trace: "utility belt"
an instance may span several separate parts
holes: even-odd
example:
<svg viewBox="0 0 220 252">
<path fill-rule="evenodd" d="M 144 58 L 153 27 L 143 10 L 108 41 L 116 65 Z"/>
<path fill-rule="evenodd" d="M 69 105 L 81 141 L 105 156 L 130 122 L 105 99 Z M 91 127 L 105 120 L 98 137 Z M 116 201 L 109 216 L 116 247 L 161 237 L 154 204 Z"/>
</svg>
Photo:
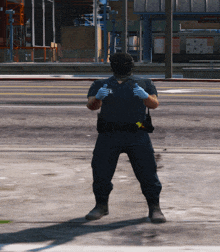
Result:
<svg viewBox="0 0 220 252">
<path fill-rule="evenodd" d="M 98 113 L 97 128 L 98 133 L 112 132 L 116 132 L 118 131 L 120 132 L 124 131 L 128 132 L 132 132 L 134 133 L 140 130 L 147 131 L 145 132 L 152 133 L 154 129 L 154 128 L 152 124 L 151 115 L 150 117 L 149 108 L 148 110 L 148 114 L 146 114 L 146 118 L 143 122 L 131 123 L 122 123 L 108 122 L 102 118 L 103 117 L 99 114 Z"/>
</svg>

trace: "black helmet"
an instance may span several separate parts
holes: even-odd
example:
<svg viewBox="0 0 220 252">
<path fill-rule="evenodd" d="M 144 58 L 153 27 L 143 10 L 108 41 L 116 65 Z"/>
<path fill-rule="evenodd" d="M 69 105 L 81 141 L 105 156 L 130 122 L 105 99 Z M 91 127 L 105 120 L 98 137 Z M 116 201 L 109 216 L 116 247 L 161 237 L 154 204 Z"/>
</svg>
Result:
<svg viewBox="0 0 220 252">
<path fill-rule="evenodd" d="M 131 55 L 127 53 L 116 53 L 110 56 L 111 67 L 114 73 L 117 75 L 121 76 L 130 75 L 134 66 L 134 61 Z"/>
</svg>

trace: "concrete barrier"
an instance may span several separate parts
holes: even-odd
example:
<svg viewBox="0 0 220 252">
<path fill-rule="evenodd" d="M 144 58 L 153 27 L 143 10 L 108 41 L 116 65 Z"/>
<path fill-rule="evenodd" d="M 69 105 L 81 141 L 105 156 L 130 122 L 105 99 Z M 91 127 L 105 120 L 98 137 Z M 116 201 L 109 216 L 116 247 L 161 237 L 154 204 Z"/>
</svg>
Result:
<svg viewBox="0 0 220 252">
<path fill-rule="evenodd" d="M 207 68 L 201 67 L 199 68 L 183 68 L 183 78 L 188 78 L 205 79 L 220 79 L 220 67 L 218 68 Z"/>
<path fill-rule="evenodd" d="M 89 75 L 94 74 L 108 74 L 112 73 L 110 63 L 78 63 L 60 63 L 62 62 L 56 63 L 21 63 L 0 63 L 0 75 L 7 75 L 12 74 L 14 75 L 19 74 L 23 75 L 24 74 L 80 74 L 84 75 L 87 74 Z M 165 73 L 165 63 L 151 63 L 145 64 L 139 63 L 135 63 L 134 73 L 139 74 L 158 74 Z M 183 63 L 179 64 L 175 63 L 173 66 L 173 73 L 178 74 L 182 74 L 182 68 L 190 65 Z"/>
<path fill-rule="evenodd" d="M 60 62 L 50 63 L 21 63 L 0 63 L 0 75 L 26 75 L 24 74 L 35 75 L 50 74 L 59 75 L 63 74 L 70 75 L 97 75 L 101 74 L 104 75 L 108 75 L 112 73 L 110 63 L 84 63 L 64 63 Z M 193 63 L 173 63 L 173 74 L 183 75 L 184 78 L 195 78 L 216 79 L 220 79 L 220 64 L 216 64 L 215 68 L 211 68 L 209 63 L 205 64 Z M 134 74 L 148 75 L 151 74 L 151 75 L 164 74 L 165 72 L 165 63 L 147 63 L 149 64 L 141 63 L 135 63 Z"/>
</svg>

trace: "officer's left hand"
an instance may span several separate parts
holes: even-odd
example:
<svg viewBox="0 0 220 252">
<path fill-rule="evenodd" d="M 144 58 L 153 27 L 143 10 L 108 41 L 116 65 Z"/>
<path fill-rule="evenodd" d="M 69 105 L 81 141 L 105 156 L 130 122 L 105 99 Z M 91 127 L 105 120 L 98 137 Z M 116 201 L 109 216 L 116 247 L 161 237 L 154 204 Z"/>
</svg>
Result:
<svg viewBox="0 0 220 252">
<path fill-rule="evenodd" d="M 133 89 L 134 95 L 139 97 L 141 99 L 146 99 L 150 96 L 149 95 L 143 88 L 139 87 L 137 83 L 135 83 L 135 88 Z"/>
</svg>

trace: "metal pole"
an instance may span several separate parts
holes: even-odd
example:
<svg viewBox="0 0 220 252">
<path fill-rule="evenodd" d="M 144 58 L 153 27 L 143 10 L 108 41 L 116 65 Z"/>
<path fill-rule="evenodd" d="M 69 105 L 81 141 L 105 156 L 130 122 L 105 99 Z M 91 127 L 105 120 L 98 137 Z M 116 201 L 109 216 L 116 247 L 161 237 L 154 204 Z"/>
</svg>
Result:
<svg viewBox="0 0 220 252">
<path fill-rule="evenodd" d="M 152 63 L 152 21 L 150 17 L 150 15 L 145 14 L 144 17 L 144 37 L 143 54 L 143 61 L 146 63 Z"/>
<path fill-rule="evenodd" d="M 106 8 L 107 4 L 105 1 L 104 6 L 104 63 L 107 63 L 107 25 L 106 21 L 107 23 L 106 14 L 107 16 L 106 12 Z"/>
<path fill-rule="evenodd" d="M 10 10 L 6 10 L 5 13 L 8 14 L 9 14 L 10 30 L 10 60 L 12 63 L 13 59 L 13 24 L 14 20 L 13 19 L 13 14 L 16 12 L 12 10 L 12 9 Z"/>
<path fill-rule="evenodd" d="M 122 26 L 124 27 L 121 38 L 122 50 L 122 52 L 127 53 L 127 0 L 123 0 L 122 13 L 123 13 L 122 16 L 123 16 L 122 19 Z"/>
<path fill-rule="evenodd" d="M 12 21 L 13 17 L 13 14 L 10 14 L 10 50 L 11 54 L 10 61 L 13 62 L 13 25 Z"/>
<path fill-rule="evenodd" d="M 113 26 L 112 31 L 111 41 L 110 48 L 110 53 L 111 55 L 114 54 L 115 50 L 115 37 L 116 39 L 115 32 L 115 23 L 116 13 L 118 12 L 114 11 L 113 10 L 112 25 Z"/>
<path fill-rule="evenodd" d="M 165 78 L 172 78 L 172 74 L 173 68 L 172 70 L 173 55 L 172 51 L 173 45 L 172 37 L 173 25 L 173 0 L 165 0 L 165 4 L 166 20 L 165 40 Z"/>
<path fill-rule="evenodd" d="M 55 0 L 53 0 L 53 42 L 56 43 L 55 32 Z"/>
<path fill-rule="evenodd" d="M 98 29 L 97 20 L 97 16 L 98 8 L 97 10 L 98 5 L 97 4 L 97 0 L 94 0 L 94 7 L 95 9 L 94 14 L 95 12 L 94 18 L 95 34 L 95 61 L 97 64 L 98 60 Z"/>
<path fill-rule="evenodd" d="M 42 4 L 43 16 L 43 45 L 45 48 L 45 0 L 42 0 Z"/>
<path fill-rule="evenodd" d="M 95 26 L 95 20 L 94 22 L 95 18 L 95 0 L 93 0 L 93 24 L 91 25 Z"/>
<path fill-rule="evenodd" d="M 32 0 L 32 45 L 34 48 L 35 44 L 35 12 L 34 14 L 35 10 L 35 7 L 34 0 Z"/>
<path fill-rule="evenodd" d="M 140 16 L 140 25 L 139 40 L 139 62 L 142 62 L 142 32 L 143 18 L 141 14 Z"/>
</svg>

